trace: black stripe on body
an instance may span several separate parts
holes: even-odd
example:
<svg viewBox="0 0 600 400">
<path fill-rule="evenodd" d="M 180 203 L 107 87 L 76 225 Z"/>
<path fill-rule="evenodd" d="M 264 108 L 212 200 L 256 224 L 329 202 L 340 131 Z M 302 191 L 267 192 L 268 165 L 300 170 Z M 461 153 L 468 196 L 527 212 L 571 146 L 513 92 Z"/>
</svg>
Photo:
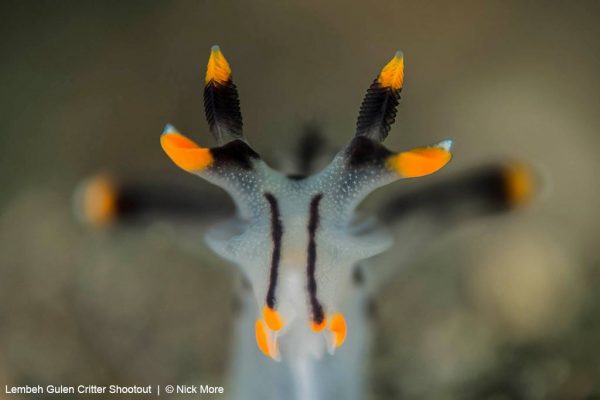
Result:
<svg viewBox="0 0 600 400">
<path fill-rule="evenodd" d="M 307 253 L 307 284 L 309 295 L 310 304 L 312 311 L 313 320 L 316 324 L 320 324 L 324 319 L 324 313 L 322 305 L 319 302 L 317 298 L 317 285 L 315 277 L 316 261 L 317 256 L 316 251 L 316 245 L 315 238 L 320 219 L 319 212 L 319 204 L 324 194 L 317 194 L 312 199 L 310 205 L 310 213 L 308 227 L 308 233 L 309 235 Z"/>
<path fill-rule="evenodd" d="M 269 203 L 271 214 L 271 234 L 273 245 L 269 283 L 266 299 L 267 306 L 273 310 L 276 302 L 276 298 L 275 294 L 278 278 L 279 267 L 281 255 L 281 249 L 283 230 L 278 203 L 276 198 L 270 193 L 263 194 Z"/>
</svg>

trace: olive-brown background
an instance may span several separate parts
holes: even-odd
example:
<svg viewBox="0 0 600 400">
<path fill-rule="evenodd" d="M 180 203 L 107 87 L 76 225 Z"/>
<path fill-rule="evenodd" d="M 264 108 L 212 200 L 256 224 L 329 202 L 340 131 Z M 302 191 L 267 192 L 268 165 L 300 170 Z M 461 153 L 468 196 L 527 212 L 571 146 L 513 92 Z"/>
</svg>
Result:
<svg viewBox="0 0 600 400">
<path fill-rule="evenodd" d="M 470 223 L 432 243 L 427 252 L 377 296 L 376 341 L 370 367 L 370 399 L 590 399 L 600 397 L 600 295 L 598 177 L 600 166 L 600 2 L 509 1 L 407 2 L 383 0 L 375 2 L 317 1 L 193 1 L 3 2 L 0 9 L 0 384 L 149 384 L 204 383 L 225 385 L 232 333 L 233 270 L 204 248 L 201 228 L 185 239 L 198 244 L 196 251 L 181 250 L 180 239 L 167 223 L 125 229 L 92 230 L 78 224 L 71 213 L 71 192 L 82 178 L 102 170 L 121 178 L 149 181 L 159 178 L 203 190 L 208 185 L 176 169 L 163 154 L 157 140 L 163 125 L 169 121 L 204 145 L 211 143 L 202 109 L 202 74 L 211 44 L 219 44 L 230 61 L 240 93 L 246 134 L 254 147 L 269 160 L 285 160 L 306 120 L 319 122 L 333 146 L 342 146 L 351 136 L 362 96 L 380 67 L 401 47 L 406 57 L 405 89 L 396 124 L 386 144 L 396 150 L 452 137 L 456 142 L 453 163 L 433 179 L 441 179 L 490 160 L 521 159 L 537 165 L 545 179 L 544 188 L 532 206 L 504 216 Z M 374 196 L 373 202 L 416 184 L 400 182 Z"/>
</svg>

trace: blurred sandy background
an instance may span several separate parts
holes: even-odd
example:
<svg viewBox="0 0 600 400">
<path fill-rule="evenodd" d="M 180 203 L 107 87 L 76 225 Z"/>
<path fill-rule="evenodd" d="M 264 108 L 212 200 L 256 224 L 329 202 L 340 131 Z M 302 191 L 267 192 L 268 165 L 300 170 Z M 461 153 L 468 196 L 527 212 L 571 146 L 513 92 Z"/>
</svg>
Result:
<svg viewBox="0 0 600 400">
<path fill-rule="evenodd" d="M 285 149 L 292 150 L 302 124 L 309 120 L 319 121 L 333 146 L 341 146 L 351 137 L 362 96 L 379 69 L 400 47 L 406 58 L 405 87 L 397 121 L 386 144 L 397 150 L 452 137 L 455 141 L 454 161 L 435 180 L 491 160 L 521 159 L 538 164 L 549 182 L 539 200 L 528 209 L 466 225 L 436 243 L 376 299 L 378 335 L 370 371 L 372 399 L 600 399 L 600 270 L 598 186 L 600 135 L 600 2 L 471 1 L 451 2 L 190 1 L 2 2 L 0 7 L 0 188 L 0 384 L 158 384 L 196 382 L 224 384 L 228 361 L 233 298 L 231 269 L 203 247 L 201 228 L 196 235 L 198 254 L 182 251 L 170 227 L 161 223 L 142 228 L 93 231 L 78 225 L 71 213 L 70 194 L 83 177 L 103 169 L 119 177 L 149 181 L 159 178 L 208 191 L 210 186 L 176 169 L 162 152 L 157 139 L 166 121 L 205 144 L 211 143 L 202 108 L 202 77 L 211 44 L 219 44 L 230 61 L 240 93 L 246 133 L 254 147 L 269 160 L 281 160 Z M 377 194 L 384 197 L 413 184 L 400 183 Z"/>
</svg>

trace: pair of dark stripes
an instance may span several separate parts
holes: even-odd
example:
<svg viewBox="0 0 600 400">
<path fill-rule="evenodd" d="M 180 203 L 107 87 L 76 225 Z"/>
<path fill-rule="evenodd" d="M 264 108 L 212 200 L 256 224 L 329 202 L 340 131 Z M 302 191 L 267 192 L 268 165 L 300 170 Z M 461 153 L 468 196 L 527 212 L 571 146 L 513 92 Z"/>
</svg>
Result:
<svg viewBox="0 0 600 400">
<path fill-rule="evenodd" d="M 310 204 L 308 230 L 309 236 L 307 251 L 307 285 L 313 320 L 316 324 L 320 324 L 324 319 L 324 313 L 323 308 L 317 298 L 317 285 L 315 277 L 316 263 L 316 232 L 319 225 L 319 205 L 323 195 L 317 193 L 312 199 Z M 281 249 L 283 229 L 280 212 L 277 200 L 271 193 L 265 193 L 265 197 L 269 203 L 271 214 L 271 233 L 273 244 L 273 251 L 271 260 L 270 279 L 266 299 L 267 306 L 272 309 L 276 306 L 276 297 L 275 293 L 278 279 L 279 266 L 281 257 Z"/>
</svg>

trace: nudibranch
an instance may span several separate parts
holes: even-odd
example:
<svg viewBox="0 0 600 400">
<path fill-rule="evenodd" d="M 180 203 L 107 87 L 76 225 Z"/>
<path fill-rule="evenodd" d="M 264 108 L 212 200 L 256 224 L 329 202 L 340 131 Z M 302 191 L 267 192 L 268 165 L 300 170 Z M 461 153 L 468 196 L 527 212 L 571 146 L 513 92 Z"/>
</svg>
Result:
<svg viewBox="0 0 600 400">
<path fill-rule="evenodd" d="M 244 133 L 237 88 L 233 82 L 230 65 L 217 45 L 211 51 L 204 80 L 204 108 L 211 132 L 217 143 L 217 147 L 201 147 L 171 125 L 166 126 L 160 138 L 162 149 L 177 166 L 222 188 L 229 193 L 237 209 L 236 217 L 208 231 L 206 242 L 217 254 L 239 266 L 250 285 L 256 301 L 255 335 L 258 348 L 268 357 L 278 361 L 289 352 L 302 352 L 320 357 L 325 351 L 333 353 L 352 331 L 342 311 L 344 300 L 349 295 L 353 268 L 361 261 L 382 253 L 392 245 L 392 236 L 375 221 L 357 219 L 354 211 L 363 199 L 377 188 L 399 179 L 427 176 L 443 168 L 451 159 L 451 140 L 443 140 L 435 144 L 398 152 L 391 151 L 382 144 L 394 122 L 404 81 L 404 57 L 399 51 L 383 68 L 370 86 L 361 105 L 354 137 L 322 171 L 310 176 L 287 176 L 269 167 L 248 143 Z"/>
</svg>

